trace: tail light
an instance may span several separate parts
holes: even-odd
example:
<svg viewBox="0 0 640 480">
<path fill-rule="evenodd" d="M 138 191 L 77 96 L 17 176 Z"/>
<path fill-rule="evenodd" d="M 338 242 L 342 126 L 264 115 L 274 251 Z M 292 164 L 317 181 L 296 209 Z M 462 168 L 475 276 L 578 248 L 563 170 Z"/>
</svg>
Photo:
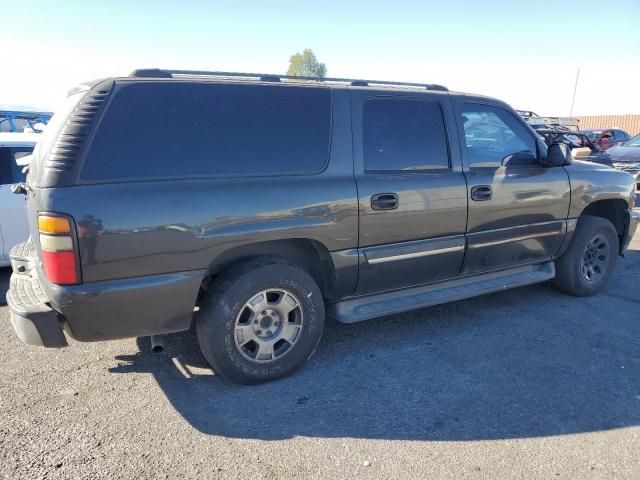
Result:
<svg viewBox="0 0 640 480">
<path fill-rule="evenodd" d="M 70 218 L 65 216 L 48 214 L 38 216 L 39 237 L 41 249 L 41 257 L 45 276 L 53 283 L 61 285 L 70 285 L 80 283 L 79 262 L 73 235 L 73 224 Z"/>
</svg>

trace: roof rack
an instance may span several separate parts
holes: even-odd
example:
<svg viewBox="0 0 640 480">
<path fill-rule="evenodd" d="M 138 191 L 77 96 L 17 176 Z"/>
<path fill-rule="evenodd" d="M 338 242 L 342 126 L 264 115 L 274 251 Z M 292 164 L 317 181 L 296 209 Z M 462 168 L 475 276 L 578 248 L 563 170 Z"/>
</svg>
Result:
<svg viewBox="0 0 640 480">
<path fill-rule="evenodd" d="M 129 75 L 133 77 L 156 78 L 172 78 L 184 76 L 189 77 L 210 77 L 256 79 L 260 81 L 281 82 L 284 80 L 301 81 L 311 81 L 327 83 L 344 83 L 353 86 L 362 86 L 381 85 L 424 88 L 427 90 L 442 91 L 449 91 L 447 87 L 436 84 L 429 84 L 402 82 L 352 79 L 323 77 L 313 77 L 269 74 L 251 73 L 187 70 L 145 69 L 136 69 Z"/>
</svg>

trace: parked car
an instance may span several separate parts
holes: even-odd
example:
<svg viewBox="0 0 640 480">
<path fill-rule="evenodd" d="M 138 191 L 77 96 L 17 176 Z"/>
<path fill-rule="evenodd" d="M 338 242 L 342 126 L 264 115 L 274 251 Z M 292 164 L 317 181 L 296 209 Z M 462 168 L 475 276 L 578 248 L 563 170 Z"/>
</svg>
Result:
<svg viewBox="0 0 640 480">
<path fill-rule="evenodd" d="M 24 181 L 24 175 L 21 167 L 16 162 L 21 158 L 31 154 L 37 141 L 38 136 L 34 134 L 12 133 L 0 133 L 0 267 L 10 265 L 9 254 L 11 247 L 25 240 L 29 235 L 24 198 L 14 195 L 11 191 L 12 184 Z"/>
<path fill-rule="evenodd" d="M 579 119 L 572 117 L 547 117 L 541 116 L 534 112 L 526 110 L 516 110 L 517 113 L 530 125 L 535 129 L 540 129 L 561 128 L 567 130 L 579 130 Z"/>
<path fill-rule="evenodd" d="M 630 174 L 634 176 L 639 190 L 640 188 L 640 135 L 637 135 L 622 145 L 610 148 L 596 156 L 593 161 L 607 165 Z"/>
<path fill-rule="evenodd" d="M 627 132 L 619 129 L 583 129 L 582 131 L 588 136 L 591 141 L 600 151 L 604 151 L 614 146 L 623 144 L 629 140 L 630 136 Z"/>
<path fill-rule="evenodd" d="M 565 143 L 571 150 L 574 158 L 585 159 L 601 154 L 597 147 L 590 141 L 588 136 L 584 132 L 576 131 L 571 131 L 563 127 L 541 128 L 531 125 L 539 136 L 540 135 L 547 145 L 555 143 Z"/>
<path fill-rule="evenodd" d="M 6 132 L 21 133 L 41 133 L 53 114 L 48 112 L 17 110 L 7 109 L 0 107 L 0 133 Z"/>
<path fill-rule="evenodd" d="M 582 297 L 603 289 L 638 225 L 638 214 L 632 210 L 635 184 L 631 175 L 597 164 L 572 160 L 566 144 L 546 145 L 513 109 L 497 99 L 450 92 L 436 85 L 206 72 L 140 70 L 127 77 L 92 82 L 72 90 L 64 109 L 55 114 L 34 154 L 25 187 L 31 239 L 12 250 L 13 273 L 8 297 L 14 330 L 26 344 L 65 347 L 67 335 L 83 342 L 162 334 L 190 329 L 193 320 L 202 352 L 217 374 L 234 382 L 259 383 L 292 373 L 312 355 L 321 337 L 325 315 L 350 323 L 553 279 L 560 289 Z M 144 129 L 130 128 L 131 111 Z"/>
</svg>

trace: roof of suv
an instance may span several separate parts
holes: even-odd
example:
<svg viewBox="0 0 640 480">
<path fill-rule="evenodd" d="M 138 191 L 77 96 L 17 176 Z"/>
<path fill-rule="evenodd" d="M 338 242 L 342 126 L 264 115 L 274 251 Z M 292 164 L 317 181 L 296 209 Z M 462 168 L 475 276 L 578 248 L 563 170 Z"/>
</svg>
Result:
<svg viewBox="0 0 640 480">
<path fill-rule="evenodd" d="M 328 86 L 334 89 L 346 89 L 355 88 L 367 90 L 406 92 L 422 92 L 427 91 L 433 94 L 447 94 L 452 93 L 470 98 L 490 100 L 506 105 L 504 101 L 492 97 L 479 94 L 450 91 L 446 86 L 435 84 L 427 84 L 407 82 L 320 77 L 308 77 L 271 74 L 232 72 L 189 70 L 169 70 L 153 68 L 134 70 L 128 77 L 110 77 L 91 80 L 78 85 L 69 91 L 69 95 L 81 91 L 85 91 L 105 81 L 111 80 L 122 81 L 141 81 L 166 80 L 232 83 L 277 84 L 292 86 L 299 85 L 321 85 Z"/>
</svg>

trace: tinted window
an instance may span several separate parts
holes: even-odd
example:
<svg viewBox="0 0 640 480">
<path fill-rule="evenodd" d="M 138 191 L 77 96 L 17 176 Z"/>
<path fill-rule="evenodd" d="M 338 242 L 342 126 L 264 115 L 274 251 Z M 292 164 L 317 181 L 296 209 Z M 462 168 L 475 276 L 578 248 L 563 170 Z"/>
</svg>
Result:
<svg viewBox="0 0 640 480">
<path fill-rule="evenodd" d="M 22 172 L 22 167 L 17 164 L 15 160 L 32 153 L 32 149 L 27 147 L 19 147 L 15 148 L 5 147 L 0 147 L 0 185 L 12 184 L 24 181 L 25 176 Z"/>
<path fill-rule="evenodd" d="M 112 180 L 210 175 L 259 175 L 315 173 L 322 170 L 328 158 L 330 127 L 330 90 L 321 88 L 183 83 L 167 83 L 131 85 L 124 87 L 110 103 L 87 155 L 81 175 L 82 180 Z"/>
<path fill-rule="evenodd" d="M 629 137 L 628 136 L 624 131 L 616 130 L 615 129 L 613 136 L 614 140 L 625 140 Z"/>
<path fill-rule="evenodd" d="M 405 99 L 376 99 L 367 101 L 364 108 L 363 131 L 363 145 L 365 169 L 370 171 L 399 170 L 424 170 L 449 168 L 449 164 L 446 133 L 441 109 L 437 102 Z"/>
<path fill-rule="evenodd" d="M 472 167 L 497 167 L 505 163 L 512 165 L 529 165 L 537 163 L 537 152 L 536 141 L 531 133 L 511 114 L 502 108 L 484 105 L 462 104 L 462 118 L 469 161 Z"/>
</svg>

